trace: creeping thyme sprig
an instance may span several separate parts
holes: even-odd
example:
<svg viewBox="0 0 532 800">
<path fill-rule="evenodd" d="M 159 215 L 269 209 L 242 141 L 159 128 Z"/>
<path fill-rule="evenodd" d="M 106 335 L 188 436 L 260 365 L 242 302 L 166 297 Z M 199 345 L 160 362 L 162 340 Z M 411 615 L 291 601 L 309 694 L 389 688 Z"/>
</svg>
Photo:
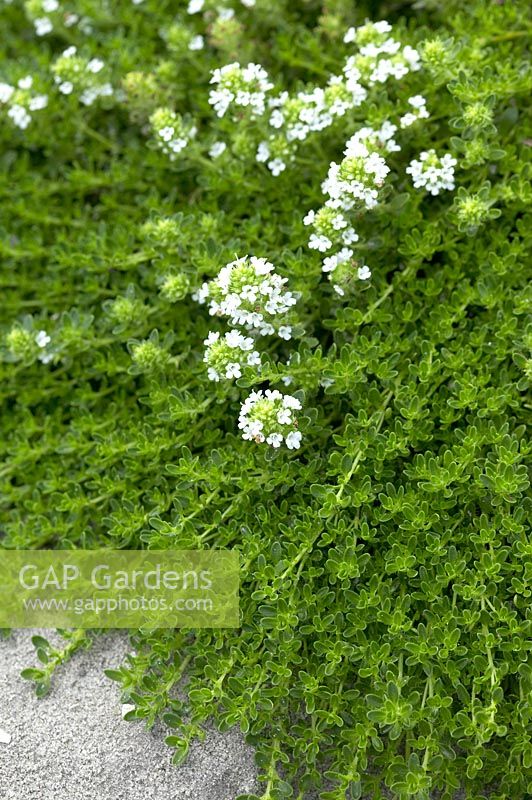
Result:
<svg viewBox="0 0 532 800">
<path fill-rule="evenodd" d="M 431 195 L 438 195 L 442 190 L 449 191 L 455 189 L 454 174 L 454 168 L 457 163 L 457 159 L 447 153 L 442 156 L 437 156 L 435 149 L 420 153 L 419 159 L 412 160 L 406 170 L 407 173 L 411 175 L 413 184 L 415 188 L 425 188 Z"/>
<path fill-rule="evenodd" d="M 25 130 L 30 124 L 32 120 L 32 112 L 40 111 L 46 108 L 48 104 L 48 95 L 43 93 L 35 93 L 34 86 L 34 80 L 31 75 L 27 75 L 19 80 L 15 87 L 7 83 L 0 82 L 0 109 L 7 108 L 7 116 L 16 127 Z"/>
<path fill-rule="evenodd" d="M 244 336 L 234 328 L 222 337 L 219 332 L 211 331 L 204 341 L 206 348 L 203 360 L 207 365 L 207 371 L 209 379 L 217 382 L 224 379 L 228 380 L 241 377 L 243 366 L 260 366 L 261 360 L 260 353 L 254 349 L 254 338 Z"/>
<path fill-rule="evenodd" d="M 369 210 L 377 205 L 380 190 L 390 170 L 382 154 L 401 150 L 394 137 L 398 127 L 387 120 L 378 130 L 364 126 L 347 141 L 344 151 L 344 158 L 340 163 L 332 162 L 322 188 L 328 198 L 322 208 L 317 211 L 311 210 L 305 215 L 303 222 L 314 230 L 309 239 L 309 247 L 326 255 L 322 262 L 322 270 L 331 280 L 331 274 L 341 267 L 344 273 L 347 269 L 346 278 L 354 274 L 360 280 L 368 280 L 372 272 L 366 264 L 357 264 L 356 270 L 348 267 L 354 254 L 351 246 L 360 238 L 349 220 L 349 214 L 354 210 Z M 337 278 L 333 286 L 338 294 L 344 295 L 343 281 Z"/>
<path fill-rule="evenodd" d="M 323 130 L 331 125 L 335 118 L 344 116 L 348 110 L 358 107 L 366 99 L 367 93 L 358 80 L 360 73 L 354 68 L 343 75 L 331 76 L 326 87 L 316 87 L 310 91 L 302 91 L 292 98 L 287 91 L 282 93 L 277 97 L 269 99 L 268 106 L 273 109 L 269 121 L 270 126 L 280 132 L 259 143 L 257 154 L 257 161 L 266 162 L 273 175 L 277 175 L 285 169 L 288 161 L 293 158 L 296 150 L 296 143 L 304 141 L 311 133 Z"/>
<path fill-rule="evenodd" d="M 284 395 L 277 390 L 253 391 L 244 402 L 241 407 L 238 426 L 242 431 L 242 438 L 260 443 L 264 442 L 275 448 L 279 448 L 283 441 L 288 449 L 298 449 L 301 443 L 302 433 L 297 429 L 298 423 L 293 411 L 301 410 L 301 402 L 292 395 Z"/>
<path fill-rule="evenodd" d="M 54 74 L 54 80 L 61 94 L 65 95 L 76 94 L 83 105 L 88 106 L 93 105 L 99 98 L 108 98 L 113 96 L 114 90 L 109 79 L 108 69 L 102 59 L 94 57 L 89 57 L 79 54 L 76 46 L 70 46 L 58 57 L 52 66 L 52 70 Z"/>
<path fill-rule="evenodd" d="M 356 43 L 360 51 L 355 55 L 349 57 L 344 70 L 357 69 L 361 76 L 363 84 L 371 85 L 384 83 L 391 77 L 398 80 L 404 77 L 411 71 L 418 71 L 421 66 L 420 53 L 409 45 L 402 47 L 400 43 L 390 35 L 393 27 L 387 21 L 369 22 L 358 28 L 351 27 L 344 36 L 344 43 Z"/>
<path fill-rule="evenodd" d="M 264 258 L 258 258 L 254 256 L 244 256 L 224 266 L 216 278 L 203 284 L 192 296 L 200 303 L 209 302 L 209 311 L 211 315 L 228 316 L 233 325 L 245 327 L 250 331 L 266 335 L 277 333 L 281 338 L 290 339 L 292 334 L 292 327 L 287 322 L 287 314 L 297 300 L 293 292 L 283 290 L 288 280 L 275 273 L 273 265 Z"/>
<path fill-rule="evenodd" d="M 389 137 L 386 133 L 379 137 L 379 133 L 369 128 L 365 128 L 352 136 L 346 144 L 344 158 L 340 163 L 332 162 L 326 179 L 322 185 L 323 192 L 329 196 L 326 205 L 332 208 L 349 211 L 355 208 L 370 209 L 377 205 L 379 192 L 390 169 L 381 153 L 384 146 L 384 150 L 395 149 L 393 137 L 393 125 Z"/>
<path fill-rule="evenodd" d="M 15 361 L 24 361 L 29 362 L 37 360 L 44 364 L 48 364 L 53 358 L 54 354 L 53 347 L 50 346 L 52 341 L 50 335 L 43 329 L 37 331 L 36 333 L 27 326 L 17 325 L 9 331 L 6 337 L 6 344 L 11 358 Z"/>
<path fill-rule="evenodd" d="M 259 142 L 256 158 L 260 162 L 265 162 L 274 176 L 279 175 L 294 157 L 299 143 L 304 141 L 312 133 L 318 132 L 330 127 L 337 118 L 345 116 L 347 112 L 360 106 L 368 98 L 368 90 L 375 84 L 382 84 L 392 77 L 399 79 L 420 68 L 420 54 L 408 45 L 404 47 L 389 34 L 392 29 L 388 22 L 369 23 L 357 29 L 350 28 L 343 39 L 347 43 L 357 43 L 360 51 L 355 55 L 350 55 L 345 62 L 341 74 L 330 76 L 326 87 L 315 87 L 292 96 L 286 91 L 268 100 L 268 107 L 272 110 L 268 123 L 278 132 Z M 426 109 L 417 104 L 417 97 L 411 98 L 414 109 L 406 119 L 406 125 L 426 115 Z"/>
<path fill-rule="evenodd" d="M 266 71 L 260 64 L 250 63 L 243 67 L 237 61 L 216 69 L 212 73 L 210 83 L 217 87 L 210 91 L 209 102 L 214 108 L 218 116 L 223 117 L 232 106 L 243 109 L 249 109 L 251 115 L 255 116 L 264 114 L 267 93 L 273 86 Z"/>
<path fill-rule="evenodd" d="M 9 179 L 0 214 L 0 245 L 3 265 L 0 323 L 0 509 L 3 547 L 26 550 L 51 547 L 179 549 L 238 548 L 244 562 L 240 628 L 214 630 L 146 630 L 133 632 L 135 651 L 113 675 L 136 708 L 129 716 L 174 727 L 167 741 L 179 763 L 206 722 L 248 731 L 269 800 L 323 795 L 329 800 L 383 795 L 405 800 L 442 796 L 523 800 L 530 796 L 530 573 L 527 399 L 532 377 L 532 334 L 527 326 L 530 181 L 526 119 L 530 91 L 528 3 L 470 2 L 424 3 L 423 18 L 364 26 L 362 8 L 344 0 L 297 3 L 257 0 L 256 10 L 246 10 L 240 0 L 194 0 L 178 3 L 170 21 L 167 4 L 57 0 L 0 0 L 5 56 L 0 77 L 2 162 Z M 198 307 L 189 294 L 235 256 L 226 253 L 273 254 L 299 303 L 270 317 L 258 287 L 273 274 L 243 276 L 256 297 L 235 286 L 237 312 L 260 313 L 269 337 L 219 311 L 229 297 L 218 288 Z M 263 63 L 276 86 L 265 93 L 263 114 L 232 101 L 221 119 L 207 102 L 213 66 Z M 76 72 L 70 97 L 46 87 L 62 40 L 108 65 L 93 76 L 116 87 L 114 95 L 84 106 Z M 167 155 L 144 152 L 150 116 L 161 107 L 198 121 L 198 135 L 176 156 L 186 168 L 169 176 Z M 361 143 L 390 169 L 378 186 L 371 171 L 356 179 L 375 195 L 348 189 L 318 197 L 331 162 L 342 165 L 351 136 L 356 157 Z M 435 198 L 404 169 L 429 150 L 455 158 L 457 193 L 442 188 Z M 33 119 L 21 134 L 7 114 L 18 91 L 50 95 L 49 106 L 34 111 L 17 101 Z M 40 693 L 61 661 L 41 638 L 36 644 L 43 669 L 29 671 Z M 46 41 L 20 15 L 31 6 L 54 26 Z M 94 14 L 92 33 L 65 23 L 70 9 Z M 318 284 L 322 267 L 336 290 L 351 295 L 341 304 Z M 368 96 L 358 106 L 347 93 L 348 78 Z M 248 343 L 222 350 L 232 329 Z M 290 406 L 273 391 L 292 394 L 306 410 Z M 358 26 L 344 46 L 345 14 Z M 423 78 L 406 41 L 423 54 Z M 188 50 L 198 36 L 204 37 L 204 50 Z M 313 234 L 323 251 L 305 246 Z M 33 85 L 16 86 L 30 71 Z M 23 797 L 23 776 L 12 789 Z M 246 363 L 254 351 L 262 364 Z"/>
<path fill-rule="evenodd" d="M 195 136 L 197 131 L 196 127 L 191 121 L 187 121 L 177 113 L 167 108 L 159 108 L 151 115 L 150 120 L 157 147 L 172 161 L 181 153 Z"/>
</svg>

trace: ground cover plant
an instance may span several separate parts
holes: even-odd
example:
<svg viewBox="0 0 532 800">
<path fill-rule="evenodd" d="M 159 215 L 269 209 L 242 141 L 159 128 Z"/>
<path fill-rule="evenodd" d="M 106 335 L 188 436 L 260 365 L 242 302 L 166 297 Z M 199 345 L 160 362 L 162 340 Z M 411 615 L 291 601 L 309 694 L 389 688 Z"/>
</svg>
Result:
<svg viewBox="0 0 532 800">
<path fill-rule="evenodd" d="M 238 724 L 256 749 L 265 800 L 321 796 L 325 800 L 366 797 L 523 800 L 532 794 L 531 556 L 526 427 L 531 406 L 530 235 L 529 12 L 525 2 L 362 2 L 303 0 L 0 1 L 1 287 L 0 391 L 2 399 L 0 490 L 2 548 L 236 548 L 242 555 L 241 628 L 233 630 L 135 632 L 131 657 L 113 673 L 134 709 L 128 717 L 167 721 L 177 763 L 209 719 L 225 729 Z M 43 693 L 55 668 L 93 635 L 69 632 L 63 652 L 36 641 L 43 669 L 28 673 Z"/>
</svg>

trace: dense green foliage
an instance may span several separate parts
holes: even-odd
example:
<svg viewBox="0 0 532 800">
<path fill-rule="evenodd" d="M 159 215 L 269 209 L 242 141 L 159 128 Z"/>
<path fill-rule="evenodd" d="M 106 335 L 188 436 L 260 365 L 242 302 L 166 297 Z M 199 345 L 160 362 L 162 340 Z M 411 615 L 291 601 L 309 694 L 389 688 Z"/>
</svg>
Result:
<svg viewBox="0 0 532 800">
<path fill-rule="evenodd" d="M 469 799 L 525 800 L 532 791 L 531 545 L 527 527 L 528 384 L 532 375 L 528 253 L 530 249 L 530 129 L 526 100 L 532 84 L 526 49 L 530 27 L 526 2 L 352 2 L 337 0 L 257 0 L 253 8 L 234 1 L 235 17 L 222 19 L 211 2 L 198 14 L 186 14 L 186 4 L 161 0 L 64 3 L 86 22 L 69 27 L 55 10 L 53 32 L 37 37 L 31 21 L 44 16 L 39 0 L 0 4 L 0 81 L 12 85 L 28 74 L 48 102 L 24 129 L 14 125 L 0 104 L 2 185 L 0 236 L 2 434 L 0 476 L 2 545 L 6 548 L 237 548 L 243 554 L 240 630 L 136 633 L 135 652 L 116 674 L 138 716 L 151 722 L 163 714 L 176 733 L 169 738 L 178 762 L 211 717 L 224 729 L 238 724 L 256 746 L 266 800 L 321 794 L 327 800 L 381 796 L 386 785 L 396 799 L 454 798 L 461 787 Z M 217 118 L 208 100 L 210 71 L 232 61 L 262 63 L 278 90 L 324 85 L 354 49 L 342 36 L 367 18 L 390 20 L 397 39 L 421 52 L 423 69 L 370 88 L 367 100 L 303 142 L 278 177 L 254 157 L 268 122 L 245 113 Z M 342 297 L 322 275 L 320 254 L 308 248 L 304 214 L 323 205 L 322 182 L 353 132 L 405 114 L 408 96 L 423 94 L 431 116 L 397 133 L 402 150 L 386 155 L 392 172 L 376 208 L 351 214 L 358 236 L 355 264 L 370 264 L 371 280 L 353 280 L 345 269 Z M 228 262 L 247 253 L 269 259 L 297 295 L 292 340 L 261 336 L 262 371 L 246 368 L 235 383 L 209 381 L 202 361 L 205 336 L 228 328 L 190 295 Z M 301 403 L 301 448 L 290 450 L 242 440 L 237 424 L 240 405 L 252 388 L 283 388 L 286 377 Z M 84 106 L 78 91 L 58 92 L 56 59 L 72 44 L 83 59 L 100 58 L 115 93 Z M 456 189 L 433 196 L 414 187 L 404 168 L 429 147 L 456 157 Z M 198 130 L 173 162 L 154 143 L 149 120 L 158 107 L 181 113 L 183 130 Z M 186 701 L 174 697 L 183 675 L 189 678 Z M 229 146 L 217 159 L 207 153 L 218 139 Z M 204 49 L 189 50 L 191 36 L 204 35 Z M 55 651 L 46 677 L 63 656 Z M 86 638 L 70 639 L 68 654 Z"/>
</svg>

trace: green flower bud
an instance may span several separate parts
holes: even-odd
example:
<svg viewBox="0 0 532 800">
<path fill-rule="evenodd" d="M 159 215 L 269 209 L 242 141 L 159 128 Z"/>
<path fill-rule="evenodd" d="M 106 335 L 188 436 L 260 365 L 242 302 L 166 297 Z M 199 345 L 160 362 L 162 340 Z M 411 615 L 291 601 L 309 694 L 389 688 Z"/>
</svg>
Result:
<svg viewBox="0 0 532 800">
<path fill-rule="evenodd" d="M 191 283 L 189 277 L 183 273 L 176 274 L 169 274 L 165 276 L 160 290 L 163 297 L 171 302 L 175 302 L 184 298 L 190 290 Z"/>
<path fill-rule="evenodd" d="M 30 331 L 20 327 L 15 327 L 6 335 L 6 344 L 12 356 L 17 360 L 26 360 L 34 358 L 38 351 L 38 347 L 35 339 L 35 335 Z"/>
<path fill-rule="evenodd" d="M 150 339 L 139 342 L 132 343 L 130 350 L 133 361 L 139 372 L 151 372 L 163 369 L 169 360 L 169 356 L 167 352 L 160 347 L 156 342 Z"/>
</svg>

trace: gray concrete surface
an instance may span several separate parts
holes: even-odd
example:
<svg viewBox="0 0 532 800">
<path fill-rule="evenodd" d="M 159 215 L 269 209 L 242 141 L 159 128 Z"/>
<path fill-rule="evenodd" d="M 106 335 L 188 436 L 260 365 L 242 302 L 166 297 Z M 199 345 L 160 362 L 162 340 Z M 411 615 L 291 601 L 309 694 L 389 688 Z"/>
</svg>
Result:
<svg viewBox="0 0 532 800">
<path fill-rule="evenodd" d="M 127 636 L 119 633 L 110 633 L 97 639 L 91 650 L 79 652 L 56 674 L 50 694 L 41 700 L 35 697 L 32 684 L 20 678 L 20 670 L 36 663 L 31 637 L 37 631 L 17 631 L 7 640 L 0 640 L 0 800 L 187 800 L 232 800 L 239 794 L 258 790 L 252 749 L 245 745 L 237 729 L 224 734 L 211 730 L 203 743 L 195 743 L 185 764 L 179 767 L 171 765 L 171 751 L 164 743 L 165 730 L 161 728 L 147 731 L 142 722 L 123 722 L 119 687 L 103 674 L 103 669 L 118 667 L 127 651 Z"/>
</svg>

